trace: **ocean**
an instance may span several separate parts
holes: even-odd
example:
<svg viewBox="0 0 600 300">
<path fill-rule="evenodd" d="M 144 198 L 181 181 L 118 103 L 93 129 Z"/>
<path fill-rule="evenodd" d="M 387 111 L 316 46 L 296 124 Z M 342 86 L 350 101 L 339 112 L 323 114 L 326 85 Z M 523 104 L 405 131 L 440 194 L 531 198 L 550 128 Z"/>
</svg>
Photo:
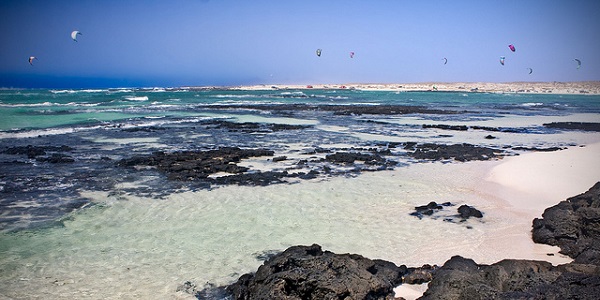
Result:
<svg viewBox="0 0 600 300">
<path fill-rule="evenodd" d="M 600 96 L 509 93 L 367 91 L 350 89 L 280 89 L 250 90 L 203 88 L 123 88 L 84 90 L 0 90 L 0 299 L 48 298 L 53 299 L 190 299 L 194 297 L 179 286 L 188 281 L 197 286 L 229 284 L 243 274 L 255 270 L 265 258 L 292 245 L 317 243 L 334 252 L 355 253 L 413 266 L 442 263 L 453 254 L 474 255 L 488 237 L 511 226 L 512 221 L 495 194 L 477 192 L 486 170 L 501 163 L 502 157 L 569 147 L 581 147 L 600 140 L 599 132 L 569 129 L 548 124 L 600 123 Z M 498 157 L 485 154 L 461 163 L 454 155 L 433 159 L 413 155 L 423 145 L 467 145 L 494 150 Z M 431 202 L 476 205 L 485 213 L 482 219 L 457 220 L 449 208 L 431 217 L 413 216 L 414 207 Z M 198 163 L 189 169 L 190 160 L 182 156 L 214 152 L 211 162 L 226 161 L 216 171 Z M 479 263 L 491 263 L 511 251 L 498 250 Z M 263 155 L 237 153 L 247 149 L 268 151 Z M 222 149 L 234 149 L 235 155 L 230 162 Z"/>
</svg>

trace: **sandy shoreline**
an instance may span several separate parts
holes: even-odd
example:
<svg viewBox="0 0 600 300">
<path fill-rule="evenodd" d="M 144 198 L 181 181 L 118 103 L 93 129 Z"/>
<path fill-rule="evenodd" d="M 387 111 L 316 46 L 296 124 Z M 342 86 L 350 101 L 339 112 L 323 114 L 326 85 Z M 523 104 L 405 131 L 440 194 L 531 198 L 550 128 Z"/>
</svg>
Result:
<svg viewBox="0 0 600 300">
<path fill-rule="evenodd" d="M 558 247 L 534 243 L 531 238 L 532 222 L 534 218 L 539 218 L 545 209 L 571 197 L 585 192 L 600 180 L 600 142 L 581 147 L 571 147 L 565 150 L 547 153 L 537 152 L 506 158 L 493 165 L 477 163 L 458 166 L 454 171 L 473 172 L 483 175 L 482 180 L 473 184 L 471 193 L 483 195 L 484 201 L 473 205 L 485 206 L 485 218 L 504 219 L 502 228 L 496 228 L 494 232 L 483 238 L 483 242 L 473 249 L 465 247 L 454 249 L 454 254 L 470 258 L 480 263 L 489 264 L 505 259 L 523 259 L 548 261 L 555 265 L 571 262 L 571 258 L 558 253 Z M 427 284 L 419 285 L 403 285 L 395 289 L 396 295 L 409 300 L 419 298 L 427 288 Z M 508 226 L 506 220 L 511 220 Z"/>
<path fill-rule="evenodd" d="M 476 82 L 433 82 L 411 83 L 389 83 L 385 84 L 375 83 L 320 84 L 308 84 L 304 85 L 296 84 L 278 84 L 266 85 L 268 84 L 227 87 L 192 87 L 204 89 L 207 88 L 220 89 L 243 90 L 263 90 L 286 89 L 349 89 L 379 91 L 389 91 L 408 92 L 421 91 L 466 92 L 503 93 L 557 94 L 585 94 L 600 95 L 600 81 L 585 81 L 583 82 L 516 82 L 498 83 Z"/>
</svg>

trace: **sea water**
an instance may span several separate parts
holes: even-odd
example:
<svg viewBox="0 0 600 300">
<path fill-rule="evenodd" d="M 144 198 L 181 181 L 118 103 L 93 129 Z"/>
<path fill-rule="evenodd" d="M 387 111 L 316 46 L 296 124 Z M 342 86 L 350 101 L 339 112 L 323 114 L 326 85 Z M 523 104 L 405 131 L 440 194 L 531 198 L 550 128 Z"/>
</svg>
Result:
<svg viewBox="0 0 600 300">
<path fill-rule="evenodd" d="M 412 266 L 441 263 L 456 254 L 477 258 L 478 263 L 492 263 L 504 257 L 523 258 L 509 249 L 494 251 L 482 247 L 492 236 L 509 235 L 519 212 L 506 212 L 507 204 L 493 194 L 480 191 L 487 171 L 502 161 L 430 163 L 403 157 L 401 148 L 393 148 L 399 164 L 393 169 L 314 178 L 266 186 L 211 186 L 169 181 L 153 170 L 131 170 L 115 166 L 118 159 L 160 151 L 202 150 L 225 146 L 271 149 L 289 158 L 279 165 L 266 158 L 252 158 L 240 163 L 256 171 L 290 167 L 292 162 L 324 156 L 307 150 L 323 148 L 339 151 L 363 147 L 387 148 L 394 142 L 470 143 L 484 146 L 565 147 L 600 141 L 597 132 L 567 132 L 543 127 L 544 122 L 598 122 L 600 118 L 600 97 L 588 95 L 547 95 L 421 92 L 409 93 L 349 90 L 277 90 L 255 91 L 172 89 L 111 89 L 105 90 L 0 90 L 1 209 L 0 216 L 0 297 L 22 299 L 38 298 L 65 299 L 184 299 L 193 297 L 177 288 L 188 280 L 200 288 L 208 283 L 218 285 L 234 282 L 241 274 L 254 271 L 262 262 L 260 258 L 293 245 L 319 243 L 324 249 L 340 253 L 356 253 Z M 340 115 L 319 111 L 278 111 L 238 106 L 285 104 L 334 105 L 407 105 L 455 111 L 457 114 L 365 115 Z M 485 218 L 460 222 L 443 221 L 452 211 L 441 212 L 438 218 L 419 218 L 408 215 L 418 206 L 432 201 L 474 205 L 485 213 Z M 69 146 L 73 164 L 49 164 L 24 156 L 5 154 L 11 146 Z M 276 132 L 251 132 L 219 130 L 202 124 L 210 120 L 306 125 L 306 129 Z M 484 126 L 515 130 L 487 132 L 478 130 L 454 131 L 421 127 L 425 124 Z M 547 253 L 557 249 L 544 248 Z"/>
</svg>

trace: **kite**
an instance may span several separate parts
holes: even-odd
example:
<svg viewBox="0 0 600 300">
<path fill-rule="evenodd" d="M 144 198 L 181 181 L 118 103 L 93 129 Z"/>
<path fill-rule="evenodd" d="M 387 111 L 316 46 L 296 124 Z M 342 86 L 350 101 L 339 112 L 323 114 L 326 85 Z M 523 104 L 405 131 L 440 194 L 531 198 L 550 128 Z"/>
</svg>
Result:
<svg viewBox="0 0 600 300">
<path fill-rule="evenodd" d="M 322 49 L 317 49 L 316 51 L 316 55 L 320 57 L 321 55 Z"/>
<path fill-rule="evenodd" d="M 502 56 L 501 55 L 500 60 L 501 65 L 504 65 L 505 59 L 505 58 L 506 57 Z"/>
<path fill-rule="evenodd" d="M 530 71 L 529 72 L 528 74 L 532 74 L 533 70 L 532 68 L 526 68 Z"/>
<path fill-rule="evenodd" d="M 515 52 L 516 50 L 515 46 L 511 44 L 509 45 L 508 46 L 512 52 Z"/>
<path fill-rule="evenodd" d="M 350 58 L 353 58 L 355 53 L 354 52 L 350 52 Z"/>
<path fill-rule="evenodd" d="M 443 58 L 444 62 L 444 65 L 448 64 L 447 63 L 447 58 Z"/>
<path fill-rule="evenodd" d="M 72 31 L 71 33 L 71 37 L 76 43 L 77 41 L 77 37 L 78 33 L 80 35 L 82 35 L 82 33 L 76 30 L 74 31 Z"/>
<path fill-rule="evenodd" d="M 36 60 L 38 59 L 34 56 L 30 56 L 28 62 L 29 60 L 29 64 L 32 65 L 34 64 L 32 63 L 34 59 Z"/>
<path fill-rule="evenodd" d="M 578 59 L 576 58 L 574 59 L 577 63 L 577 69 L 580 69 L 581 65 L 581 61 Z"/>
</svg>

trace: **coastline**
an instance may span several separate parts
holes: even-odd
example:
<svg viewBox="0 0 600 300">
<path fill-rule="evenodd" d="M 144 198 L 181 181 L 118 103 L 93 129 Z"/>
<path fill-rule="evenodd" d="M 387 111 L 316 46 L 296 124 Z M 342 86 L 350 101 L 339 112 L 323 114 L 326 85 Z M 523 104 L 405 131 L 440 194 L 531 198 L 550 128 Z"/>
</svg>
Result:
<svg viewBox="0 0 600 300">
<path fill-rule="evenodd" d="M 557 252 L 561 250 L 556 246 L 534 243 L 531 235 L 533 218 L 540 218 L 544 210 L 569 198 L 583 193 L 600 180 L 600 158 L 597 154 L 600 149 L 600 141 L 581 147 L 576 146 L 554 152 L 535 152 L 502 159 L 492 165 L 484 162 L 474 162 L 471 170 L 482 175 L 482 180 L 471 185 L 472 193 L 483 195 L 486 200 L 473 205 L 486 208 L 486 218 L 498 218 L 511 221 L 483 238 L 483 242 L 473 249 L 454 249 L 453 255 L 460 255 L 472 259 L 478 263 L 491 264 L 506 259 L 518 259 L 551 262 L 554 266 L 573 262 L 572 258 Z M 396 295 L 411 300 L 421 297 L 428 287 L 428 283 L 414 285 L 404 284 L 395 289 Z M 469 171 L 468 163 L 458 168 L 466 167 Z M 448 182 L 455 180 L 449 177 Z"/>
<path fill-rule="evenodd" d="M 450 92 L 471 92 L 494 93 L 516 93 L 539 94 L 581 94 L 600 95 L 600 81 L 584 81 L 580 82 L 507 82 L 503 83 L 483 82 L 433 82 L 411 83 L 357 83 L 335 84 L 270 84 L 248 85 L 229 87 L 191 87 L 189 88 L 210 89 L 253 90 L 294 89 L 304 90 L 317 89 L 351 89 L 369 91 L 426 92 L 427 91 Z"/>
</svg>

